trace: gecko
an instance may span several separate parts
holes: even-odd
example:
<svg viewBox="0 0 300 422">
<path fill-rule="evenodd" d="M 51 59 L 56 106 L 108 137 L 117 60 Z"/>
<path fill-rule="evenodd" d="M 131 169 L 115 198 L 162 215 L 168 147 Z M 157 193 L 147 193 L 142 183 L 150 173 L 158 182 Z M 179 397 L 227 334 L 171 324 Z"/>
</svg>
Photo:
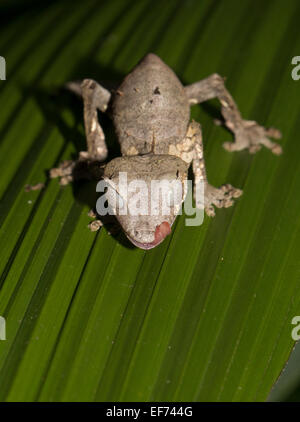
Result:
<svg viewBox="0 0 300 422">
<path fill-rule="evenodd" d="M 218 188 L 208 183 L 203 152 L 202 131 L 200 123 L 190 119 L 190 108 L 194 105 L 216 98 L 220 101 L 224 125 L 234 134 L 234 142 L 224 142 L 223 147 L 228 151 L 237 151 L 248 149 L 250 153 L 256 153 L 263 145 L 277 155 L 282 153 L 282 147 L 268 138 L 280 139 L 281 132 L 273 127 L 265 128 L 254 121 L 243 119 L 237 105 L 225 86 L 224 78 L 215 73 L 197 82 L 184 86 L 171 68 L 153 53 L 148 53 L 124 79 L 117 90 L 111 92 L 92 79 L 84 79 L 81 83 L 70 82 L 68 87 L 82 97 L 84 122 L 88 150 L 80 152 L 77 161 L 65 161 L 50 171 L 50 178 L 59 177 L 62 185 L 83 177 L 103 178 L 111 189 L 121 200 L 123 208 L 128 209 L 134 195 L 123 198 L 117 188 L 120 174 L 125 172 L 129 180 L 143 180 L 148 187 L 153 180 L 174 180 L 183 185 L 187 179 L 189 167 L 192 166 L 194 181 L 193 187 L 196 206 L 204 209 L 206 214 L 211 217 L 215 215 L 215 208 L 230 207 L 236 198 L 242 195 L 242 190 L 226 184 Z M 156 247 L 171 233 L 171 228 L 186 196 L 186 189 L 182 189 L 181 193 L 170 200 L 170 211 L 167 215 L 160 211 L 154 215 L 149 211 L 140 215 L 120 212 L 116 203 L 110 204 L 114 214 L 127 237 L 136 247 L 147 250 Z M 103 130 L 98 119 L 98 111 L 109 114 L 112 119 L 122 155 L 106 163 L 108 151 Z M 93 231 L 101 227 L 101 216 L 95 214 L 96 220 L 89 225 Z M 204 200 L 197 199 L 197 185 L 204 184 Z M 106 197 L 110 203 L 110 195 Z M 152 198 L 154 202 L 160 200 Z"/>
</svg>

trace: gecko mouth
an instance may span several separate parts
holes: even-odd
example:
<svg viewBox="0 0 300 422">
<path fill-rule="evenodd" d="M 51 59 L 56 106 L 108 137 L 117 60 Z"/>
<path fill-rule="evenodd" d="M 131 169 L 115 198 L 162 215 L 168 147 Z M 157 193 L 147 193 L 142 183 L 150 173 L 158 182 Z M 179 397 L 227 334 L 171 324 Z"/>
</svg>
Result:
<svg viewBox="0 0 300 422">
<path fill-rule="evenodd" d="M 171 227 L 169 223 L 165 221 L 164 222 L 157 226 L 156 227 L 154 235 L 154 241 L 147 243 L 140 242 L 134 239 L 127 235 L 127 236 L 132 243 L 136 246 L 142 249 L 147 250 L 151 249 L 155 247 L 161 243 L 165 238 L 165 237 L 171 233 Z"/>
</svg>

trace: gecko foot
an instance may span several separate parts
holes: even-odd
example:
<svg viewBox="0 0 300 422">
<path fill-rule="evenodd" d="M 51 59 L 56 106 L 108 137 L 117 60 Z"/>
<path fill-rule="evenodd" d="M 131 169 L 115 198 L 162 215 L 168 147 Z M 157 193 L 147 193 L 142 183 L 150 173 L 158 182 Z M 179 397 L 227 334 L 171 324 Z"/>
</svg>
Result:
<svg viewBox="0 0 300 422">
<path fill-rule="evenodd" d="M 89 223 L 88 226 L 88 227 L 92 232 L 97 231 L 103 226 L 103 225 L 102 221 L 98 218 L 97 219 L 97 214 L 94 209 L 91 209 L 88 213 L 88 215 L 89 217 L 95 219 Z"/>
<path fill-rule="evenodd" d="M 108 215 L 102 216 L 100 217 L 94 209 L 92 209 L 88 212 L 88 216 L 95 220 L 91 221 L 88 225 L 88 228 L 93 232 L 98 231 L 101 227 L 105 226 L 108 234 L 113 236 L 117 234 L 121 231 L 121 228 L 114 215 Z"/>
<path fill-rule="evenodd" d="M 90 180 L 98 180 L 102 177 L 105 164 L 99 162 L 95 160 L 85 160 L 81 158 L 75 161 L 69 160 L 64 161 L 56 168 L 51 169 L 49 174 L 51 178 L 60 178 L 59 183 L 62 185 L 66 185 L 74 181 L 83 180 L 81 179 Z"/>
<path fill-rule="evenodd" d="M 233 205 L 233 200 L 241 196 L 243 192 L 239 189 L 235 188 L 229 184 L 224 185 L 219 188 L 215 188 L 214 186 L 207 184 L 204 191 L 204 206 L 206 214 L 211 217 L 215 216 L 215 211 L 214 206 L 218 208 L 227 208 Z"/>
<path fill-rule="evenodd" d="M 98 219 L 97 219 L 93 221 L 88 224 L 88 228 L 93 232 L 98 231 L 103 225 L 102 221 Z"/>
<path fill-rule="evenodd" d="M 282 153 L 282 149 L 280 145 L 272 141 L 267 137 L 271 137 L 277 139 L 281 139 L 281 132 L 274 128 L 265 128 L 256 123 L 255 121 L 243 120 L 241 125 L 236 128 L 231 126 L 230 122 L 227 122 L 227 127 L 232 130 L 235 135 L 235 142 L 226 142 L 223 144 L 224 148 L 228 151 L 237 151 L 248 148 L 250 153 L 255 153 L 260 150 L 262 145 L 271 150 L 274 154 L 279 155 Z"/>
<path fill-rule="evenodd" d="M 73 172 L 77 161 L 65 160 L 56 168 L 52 168 L 49 173 L 50 178 L 59 178 L 59 183 L 62 185 L 66 185 L 74 180 L 73 176 Z"/>
</svg>

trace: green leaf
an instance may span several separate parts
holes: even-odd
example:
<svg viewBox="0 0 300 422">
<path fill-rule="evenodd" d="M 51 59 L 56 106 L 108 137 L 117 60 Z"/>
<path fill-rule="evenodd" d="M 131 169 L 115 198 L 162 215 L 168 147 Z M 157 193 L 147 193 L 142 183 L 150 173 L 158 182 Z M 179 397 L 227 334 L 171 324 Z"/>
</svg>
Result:
<svg viewBox="0 0 300 422">
<path fill-rule="evenodd" d="M 291 59 L 300 52 L 299 5 L 296 0 L 198 1 L 194 0 L 165 2 L 149 0 L 75 1 L 61 2 L 1 2 L 0 55 L 6 58 L 8 76 L 0 84 L 0 198 L 0 315 L 6 318 L 6 340 L 0 341 L 0 401 L 265 401 L 286 362 L 294 345 L 291 320 L 299 313 L 300 297 L 300 238 L 299 107 L 300 83 L 291 78 Z M 208 176 L 211 183 L 217 186 L 228 182 L 243 189 L 244 194 L 231 208 L 218 210 L 215 219 L 207 218 L 200 227 L 185 227 L 185 216 L 180 216 L 171 235 L 155 249 L 146 251 L 131 247 L 122 236 L 110 236 L 105 227 L 95 234 L 86 229 L 90 220 L 87 214 L 94 202 L 94 185 L 82 184 L 61 188 L 56 180 L 48 181 L 46 172 L 64 159 L 70 159 L 85 148 L 81 103 L 59 89 L 66 81 L 92 77 L 109 86 L 119 82 L 142 56 L 152 51 L 171 66 L 186 85 L 216 72 L 227 77 L 227 87 L 236 100 L 244 117 L 281 130 L 284 153 L 278 158 L 265 149 L 253 156 L 245 152 L 229 153 L 220 146 L 233 138 L 229 132 L 212 124 L 219 104 L 215 101 L 193 108 L 191 116 L 202 124 Z M 101 116 L 112 155 L 118 155 L 118 146 L 110 122 Z M 23 186 L 45 181 L 46 189 L 26 193 Z"/>
</svg>

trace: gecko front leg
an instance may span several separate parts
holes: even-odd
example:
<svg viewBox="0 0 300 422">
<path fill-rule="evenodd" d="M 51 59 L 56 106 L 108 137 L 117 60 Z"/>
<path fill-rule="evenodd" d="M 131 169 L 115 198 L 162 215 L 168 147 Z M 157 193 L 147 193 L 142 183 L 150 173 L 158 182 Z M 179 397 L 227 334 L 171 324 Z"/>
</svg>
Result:
<svg viewBox="0 0 300 422">
<path fill-rule="evenodd" d="M 109 91 L 104 88 L 95 81 L 90 79 L 85 79 L 81 84 L 73 83 L 68 84 L 71 90 L 77 93 L 81 93 L 84 105 L 84 120 L 87 143 L 87 151 L 80 151 L 78 160 L 74 161 L 70 160 L 62 162 L 58 167 L 50 170 L 50 178 L 60 177 L 60 184 L 65 185 L 74 180 L 85 178 L 90 178 L 92 175 L 91 169 L 95 170 L 94 162 L 103 162 L 107 157 L 107 148 L 103 131 L 98 120 L 97 110 L 104 112 L 106 111 L 111 95 Z"/>
<path fill-rule="evenodd" d="M 103 112 L 105 112 L 107 108 L 111 95 L 109 91 L 104 88 L 95 81 L 90 79 L 86 79 L 82 81 L 81 87 L 84 105 L 84 117 L 85 129 L 87 140 L 87 151 L 80 152 L 80 158 L 95 161 L 104 161 L 107 157 L 107 153 L 108 153 L 104 134 L 98 120 L 97 109 Z"/>
<path fill-rule="evenodd" d="M 255 121 L 243 120 L 235 102 L 230 94 L 225 87 L 223 78 L 217 74 L 213 74 L 207 78 L 185 87 L 185 91 L 189 99 L 191 105 L 200 103 L 217 97 L 221 103 L 221 111 L 225 121 L 225 125 L 234 133 L 235 137 L 234 142 L 227 142 L 223 144 L 224 148 L 229 151 L 235 151 L 248 148 L 250 153 L 254 153 L 260 149 L 262 145 L 270 149 L 274 154 L 278 155 L 282 153 L 282 149 L 280 145 L 271 141 L 268 137 L 272 137 L 276 139 L 282 138 L 280 131 L 274 128 L 265 128 L 256 123 Z"/>
</svg>

